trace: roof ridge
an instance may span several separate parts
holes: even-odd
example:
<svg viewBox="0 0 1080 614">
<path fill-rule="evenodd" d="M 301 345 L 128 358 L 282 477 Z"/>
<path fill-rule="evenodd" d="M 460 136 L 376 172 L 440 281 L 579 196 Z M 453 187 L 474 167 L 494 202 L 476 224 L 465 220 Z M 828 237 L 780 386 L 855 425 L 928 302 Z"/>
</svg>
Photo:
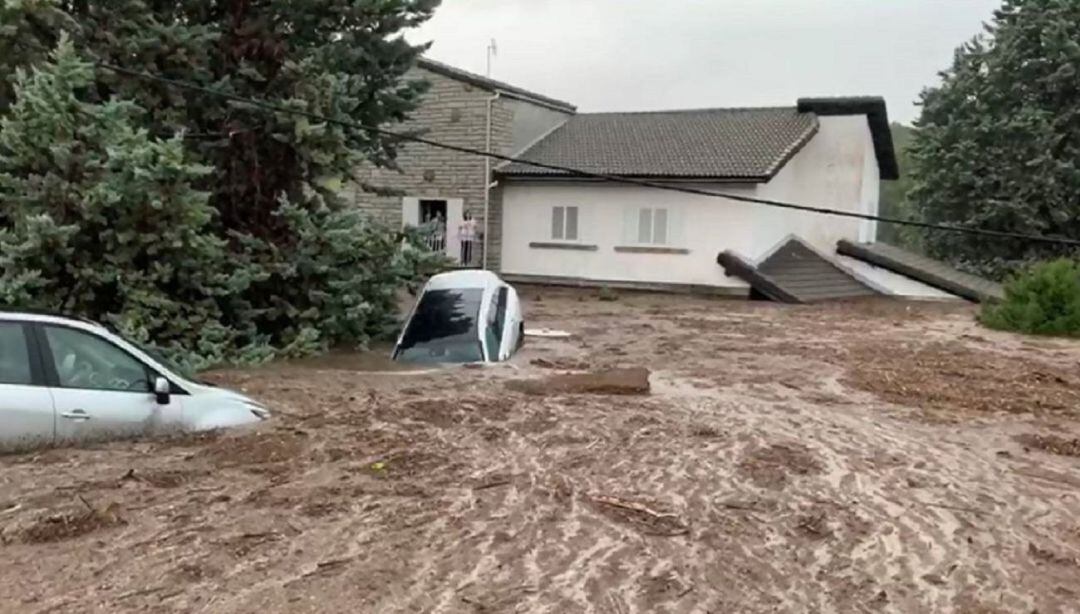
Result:
<svg viewBox="0 0 1080 614">
<path fill-rule="evenodd" d="M 499 91 L 512 97 L 519 97 L 569 113 L 575 113 L 577 107 L 571 103 L 557 99 L 473 72 L 431 58 L 427 56 L 420 56 L 417 60 L 417 67 L 438 73 L 449 78 L 465 82 L 489 91 Z"/>
<path fill-rule="evenodd" d="M 696 113 L 719 112 L 775 111 L 782 110 L 797 111 L 797 105 L 780 105 L 776 106 L 767 106 L 717 107 L 687 108 L 676 109 L 656 110 L 614 111 L 588 112 L 578 112 L 577 116 L 591 117 L 593 116 L 616 115 L 685 114 Z"/>
</svg>

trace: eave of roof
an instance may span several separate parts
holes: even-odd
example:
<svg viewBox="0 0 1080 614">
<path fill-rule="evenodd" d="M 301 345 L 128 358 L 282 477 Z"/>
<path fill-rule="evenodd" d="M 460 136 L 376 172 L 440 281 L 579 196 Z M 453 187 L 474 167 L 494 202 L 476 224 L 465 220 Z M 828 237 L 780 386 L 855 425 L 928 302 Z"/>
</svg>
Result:
<svg viewBox="0 0 1080 614">
<path fill-rule="evenodd" d="M 545 96 L 502 82 L 451 66 L 422 56 L 417 61 L 418 67 L 455 80 L 463 82 L 493 93 L 497 92 L 510 97 L 534 103 L 568 113 L 576 113 L 577 107 L 567 102 Z"/>
<path fill-rule="evenodd" d="M 797 103 L 798 112 L 811 112 L 821 116 L 854 115 L 866 115 L 871 132 L 880 173 L 880 178 L 884 180 L 895 180 L 900 177 L 900 173 L 887 113 L 886 103 L 882 97 L 816 97 L 812 98 L 800 98 Z"/>
</svg>

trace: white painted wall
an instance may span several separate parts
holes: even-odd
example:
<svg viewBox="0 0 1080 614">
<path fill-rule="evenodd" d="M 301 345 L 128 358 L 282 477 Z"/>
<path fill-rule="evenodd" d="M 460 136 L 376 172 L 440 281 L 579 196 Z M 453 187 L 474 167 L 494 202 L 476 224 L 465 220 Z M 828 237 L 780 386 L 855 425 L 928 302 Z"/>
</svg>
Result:
<svg viewBox="0 0 1080 614">
<path fill-rule="evenodd" d="M 509 274 L 573 278 L 589 280 L 692 284 L 745 289 L 745 283 L 725 275 L 715 258 L 722 251 L 730 249 L 754 261 L 791 234 L 797 235 L 821 251 L 832 254 L 839 238 L 859 239 L 862 223 L 855 219 L 818 215 L 716 198 L 615 184 L 574 182 L 505 181 L 503 186 L 502 273 Z M 820 130 L 769 183 L 761 185 L 712 184 L 693 187 L 843 210 L 876 212 L 879 172 L 865 116 L 820 117 Z M 641 207 L 663 207 L 669 209 L 671 247 L 688 249 L 689 254 L 643 254 L 615 252 L 615 247 L 635 244 L 626 226 Z M 555 206 L 579 206 L 579 243 L 597 246 L 595 251 L 539 249 L 529 247 L 532 242 L 551 242 L 551 209 Z"/>
<path fill-rule="evenodd" d="M 898 274 L 883 268 L 846 256 L 835 254 L 836 260 L 850 271 L 857 277 L 889 295 L 913 299 L 934 300 L 949 300 L 964 301 L 960 297 L 933 287 L 916 280 Z"/>
<path fill-rule="evenodd" d="M 866 142 L 863 149 L 871 155 L 864 155 L 864 165 L 862 177 L 862 192 L 860 198 L 863 213 L 875 216 L 879 214 L 880 186 L 881 182 L 879 169 L 871 134 L 868 129 L 865 134 Z M 859 238 L 860 242 L 871 243 L 876 242 L 878 222 L 873 220 L 862 220 L 860 224 Z"/>
</svg>

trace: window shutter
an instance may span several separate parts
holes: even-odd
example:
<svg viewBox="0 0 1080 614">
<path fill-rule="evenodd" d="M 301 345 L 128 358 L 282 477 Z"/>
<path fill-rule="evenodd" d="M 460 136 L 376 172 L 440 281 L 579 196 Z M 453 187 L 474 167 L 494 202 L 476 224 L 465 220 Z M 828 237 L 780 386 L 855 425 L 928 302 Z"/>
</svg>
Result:
<svg viewBox="0 0 1080 614">
<path fill-rule="evenodd" d="M 563 230 L 564 226 L 564 207 L 554 207 L 552 210 L 552 224 L 551 235 L 552 239 L 562 240 L 564 236 Z"/>
<path fill-rule="evenodd" d="M 402 221 L 403 227 L 416 226 L 420 226 L 420 206 L 418 198 L 404 197 L 402 200 Z"/>
<path fill-rule="evenodd" d="M 566 207 L 565 218 L 565 240 L 578 240 L 578 207 Z"/>
<path fill-rule="evenodd" d="M 638 232 L 637 243 L 644 244 L 648 244 L 652 242 L 652 210 L 648 208 L 643 208 L 639 210 Z"/>
<path fill-rule="evenodd" d="M 669 241 L 668 232 L 669 222 L 667 209 L 658 208 L 654 209 L 653 224 L 653 238 L 652 243 L 660 245 L 666 245 Z"/>
</svg>

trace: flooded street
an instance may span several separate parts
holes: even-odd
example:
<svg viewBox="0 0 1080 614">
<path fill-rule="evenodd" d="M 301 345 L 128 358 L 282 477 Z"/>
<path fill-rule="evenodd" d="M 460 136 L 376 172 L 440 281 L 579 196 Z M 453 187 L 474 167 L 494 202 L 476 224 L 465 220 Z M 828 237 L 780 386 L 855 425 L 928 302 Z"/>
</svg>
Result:
<svg viewBox="0 0 1080 614">
<path fill-rule="evenodd" d="M 412 371 L 388 361 L 389 346 L 362 355 L 342 354 L 208 376 L 268 403 L 277 416 L 261 430 L 167 441 L 128 442 L 0 457 L 0 534 L 3 540 L 1 610 L 17 612 L 588 612 L 622 614 L 653 612 L 1071 612 L 1080 601 L 1080 343 L 1014 336 L 980 329 L 969 305 L 878 302 L 798 307 L 675 296 L 629 295 L 602 302 L 593 292 L 525 289 L 523 295 L 528 326 L 570 332 L 571 337 L 536 337 L 508 364 Z"/>
</svg>

